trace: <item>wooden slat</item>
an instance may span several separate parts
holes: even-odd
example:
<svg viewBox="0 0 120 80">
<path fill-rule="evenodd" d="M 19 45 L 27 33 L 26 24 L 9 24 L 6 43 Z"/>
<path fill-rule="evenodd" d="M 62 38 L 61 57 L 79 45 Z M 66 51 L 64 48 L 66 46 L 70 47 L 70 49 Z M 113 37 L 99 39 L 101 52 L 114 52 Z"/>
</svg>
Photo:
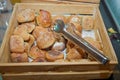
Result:
<svg viewBox="0 0 120 80">
<path fill-rule="evenodd" d="M 14 73 L 7 73 L 2 75 L 3 79 L 6 80 L 41 80 L 39 79 L 45 80 L 49 80 L 47 79 L 52 80 L 78 80 L 93 79 L 104 79 L 109 77 L 111 73 L 111 71 L 94 71 L 92 72 L 44 72 L 32 73 L 34 72 L 22 73 L 18 74 Z"/>
</svg>

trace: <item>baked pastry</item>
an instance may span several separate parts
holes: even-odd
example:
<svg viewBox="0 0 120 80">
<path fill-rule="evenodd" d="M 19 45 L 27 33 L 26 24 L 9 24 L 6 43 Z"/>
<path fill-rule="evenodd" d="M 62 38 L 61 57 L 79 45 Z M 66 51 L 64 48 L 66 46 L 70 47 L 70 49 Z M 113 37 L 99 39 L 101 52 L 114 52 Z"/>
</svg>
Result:
<svg viewBox="0 0 120 80">
<path fill-rule="evenodd" d="M 11 58 L 12 62 L 28 62 L 28 57 L 27 53 L 23 52 L 24 53 L 11 53 Z"/>
<path fill-rule="evenodd" d="M 24 46 L 24 42 L 23 38 L 17 35 L 12 35 L 10 38 L 10 51 L 13 52 L 24 52 L 25 47 Z"/>
<path fill-rule="evenodd" d="M 91 16 L 83 16 L 82 25 L 83 29 L 86 30 L 92 30 L 94 28 L 93 23 L 93 17 Z"/>
<path fill-rule="evenodd" d="M 21 10 L 17 15 L 17 21 L 20 23 L 32 21 L 35 19 L 35 11 L 32 9 L 23 9 L 25 10 Z"/>
<path fill-rule="evenodd" d="M 69 60 L 78 59 L 82 59 L 82 57 L 80 53 L 74 48 L 71 48 L 67 54 L 67 59 Z"/>
<path fill-rule="evenodd" d="M 25 41 L 29 40 L 29 33 L 27 31 L 27 26 L 25 25 L 18 25 L 18 27 L 16 27 L 13 33 L 14 35 L 18 35 L 22 37 Z"/>
<path fill-rule="evenodd" d="M 68 17 L 67 22 L 70 23 L 79 23 L 81 25 L 82 18 L 80 16 L 76 15 L 70 15 L 72 16 Z"/>
<path fill-rule="evenodd" d="M 45 58 L 45 54 L 46 52 L 42 50 L 41 50 L 36 46 L 32 46 L 29 53 L 28 52 L 28 56 L 32 58 L 33 59 L 35 59 L 39 57 L 40 58 Z"/>
<path fill-rule="evenodd" d="M 24 52 L 29 53 L 30 47 L 29 43 L 25 42 L 24 41 L 24 45 L 25 49 Z"/>
<path fill-rule="evenodd" d="M 31 47 L 34 43 L 35 39 L 33 36 L 33 35 L 30 34 L 29 41 L 28 42 Z"/>
<path fill-rule="evenodd" d="M 55 42 L 52 48 L 52 50 L 63 51 L 65 48 L 65 43 L 61 42 Z"/>
<path fill-rule="evenodd" d="M 52 21 L 54 24 L 55 20 L 61 20 L 65 23 L 67 23 L 67 20 L 65 16 L 61 15 L 55 15 L 57 16 L 53 16 Z"/>
<path fill-rule="evenodd" d="M 41 58 L 39 57 L 35 59 L 31 62 L 47 62 L 45 58 Z"/>
<path fill-rule="evenodd" d="M 39 14 L 36 18 L 37 23 L 38 25 L 42 25 L 44 27 L 50 27 L 50 26 L 52 22 L 51 16 L 50 12 L 49 12 L 45 10 L 41 10 L 40 9 Z"/>
<path fill-rule="evenodd" d="M 55 38 L 52 32 L 49 31 L 44 28 L 41 28 L 39 31 L 38 35 L 39 35 L 37 39 L 37 44 L 40 49 L 44 49 L 48 48 L 54 44 L 55 40 Z"/>
<path fill-rule="evenodd" d="M 63 53 L 59 51 L 51 50 L 50 52 L 49 50 L 47 54 L 46 52 L 46 59 L 49 61 L 54 61 L 59 59 L 63 59 L 64 58 L 64 54 Z"/>
<path fill-rule="evenodd" d="M 103 49 L 102 48 L 99 41 L 95 41 L 92 37 L 84 37 L 84 39 L 97 49 L 99 50 Z"/>
<path fill-rule="evenodd" d="M 32 34 L 35 38 L 36 39 L 43 34 L 44 34 L 49 31 L 47 29 L 42 27 L 43 26 L 36 26 L 35 29 L 34 29 Z"/>
<path fill-rule="evenodd" d="M 34 30 L 35 26 L 35 23 L 33 22 L 29 22 L 31 23 L 25 23 L 21 25 L 25 25 L 27 28 L 27 32 L 30 33 Z"/>
</svg>

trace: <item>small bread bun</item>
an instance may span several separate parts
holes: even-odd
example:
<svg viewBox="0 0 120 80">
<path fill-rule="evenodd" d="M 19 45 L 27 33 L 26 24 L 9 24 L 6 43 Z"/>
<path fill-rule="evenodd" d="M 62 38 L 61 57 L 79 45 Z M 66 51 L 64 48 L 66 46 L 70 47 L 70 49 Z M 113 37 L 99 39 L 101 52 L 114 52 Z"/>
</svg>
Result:
<svg viewBox="0 0 120 80">
<path fill-rule="evenodd" d="M 32 9 L 23 9 L 25 10 L 21 10 L 17 15 L 17 21 L 20 23 L 32 21 L 35 19 L 35 11 Z"/>
<path fill-rule="evenodd" d="M 77 23 L 81 25 L 81 21 L 82 21 L 81 17 L 80 17 L 77 15 L 72 15 L 69 17 L 68 18 L 67 22 L 70 23 Z"/>
<path fill-rule="evenodd" d="M 35 59 L 31 62 L 48 62 L 44 59 L 46 58 L 41 58 L 39 57 Z"/>
<path fill-rule="evenodd" d="M 103 49 L 102 48 L 99 41 L 95 41 L 93 38 L 89 37 L 84 37 L 84 39 L 97 49 L 99 50 Z"/>
<path fill-rule="evenodd" d="M 18 35 L 22 37 L 25 41 L 29 40 L 29 33 L 27 31 L 27 26 L 25 25 L 18 25 L 18 27 L 16 27 L 13 33 L 14 35 Z"/>
<path fill-rule="evenodd" d="M 82 57 L 80 53 L 74 48 L 71 48 L 67 54 L 67 58 L 68 60 L 77 59 L 82 59 Z"/>
<path fill-rule="evenodd" d="M 32 46 L 29 53 L 28 52 L 28 56 L 32 58 L 33 59 L 35 59 L 39 57 L 40 58 L 45 58 L 45 54 L 46 52 L 41 50 L 36 46 Z"/>
<path fill-rule="evenodd" d="M 49 61 L 54 61 L 59 59 L 63 59 L 64 58 L 64 54 L 63 53 L 59 51 L 51 50 L 50 52 L 49 50 L 47 54 L 46 52 L 46 59 Z"/>
<path fill-rule="evenodd" d="M 55 38 L 53 33 L 49 31 L 44 28 L 42 28 L 39 30 L 39 34 L 37 35 L 39 35 L 37 39 L 37 44 L 40 49 L 44 49 L 48 48 L 53 45 L 56 39 Z"/>
<path fill-rule="evenodd" d="M 52 22 L 51 16 L 50 12 L 49 12 L 45 10 L 41 10 L 40 9 L 39 14 L 36 18 L 37 23 L 38 25 L 42 25 L 44 27 L 50 27 L 50 26 Z"/>
<path fill-rule="evenodd" d="M 28 62 L 28 57 L 27 53 L 23 52 L 24 53 L 11 53 L 11 58 L 12 62 Z"/>
<path fill-rule="evenodd" d="M 61 15 L 57 15 L 53 17 L 52 21 L 54 24 L 55 20 L 61 20 L 65 23 L 67 23 L 67 20 L 65 16 Z"/>
<path fill-rule="evenodd" d="M 25 23 L 21 25 L 25 25 L 27 28 L 27 32 L 30 33 L 34 30 L 35 26 L 35 23 L 33 22 L 29 22 L 31 23 Z"/>
<path fill-rule="evenodd" d="M 88 30 L 92 30 L 94 28 L 93 23 L 93 17 L 91 16 L 84 16 L 82 21 L 82 25 L 83 29 Z"/>
<path fill-rule="evenodd" d="M 17 35 L 12 35 L 10 38 L 10 51 L 13 52 L 19 52 L 17 53 L 21 52 L 24 52 L 25 47 L 24 46 L 24 42 L 23 38 Z"/>
</svg>

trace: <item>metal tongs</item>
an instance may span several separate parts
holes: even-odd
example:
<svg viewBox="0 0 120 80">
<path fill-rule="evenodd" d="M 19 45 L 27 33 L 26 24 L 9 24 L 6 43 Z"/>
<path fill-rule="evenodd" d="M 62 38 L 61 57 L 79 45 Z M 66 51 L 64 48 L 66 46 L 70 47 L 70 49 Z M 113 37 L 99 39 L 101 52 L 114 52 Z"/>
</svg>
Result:
<svg viewBox="0 0 120 80">
<path fill-rule="evenodd" d="M 74 29 L 71 27 L 75 25 L 71 24 L 65 25 L 63 21 L 61 20 L 56 20 L 53 27 L 53 31 L 58 32 L 56 33 L 61 33 L 63 36 L 72 41 L 72 42 L 77 44 L 77 45 L 85 50 L 97 60 L 103 64 L 105 64 L 109 62 L 109 59 L 105 56 L 98 50 L 90 44 L 85 40 L 79 36 L 74 33 Z"/>
</svg>

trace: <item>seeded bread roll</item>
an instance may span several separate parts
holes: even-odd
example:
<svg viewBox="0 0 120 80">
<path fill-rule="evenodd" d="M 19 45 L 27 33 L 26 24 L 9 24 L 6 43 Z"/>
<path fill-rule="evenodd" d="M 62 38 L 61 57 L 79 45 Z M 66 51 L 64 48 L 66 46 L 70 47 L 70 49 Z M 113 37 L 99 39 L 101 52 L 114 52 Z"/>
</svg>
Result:
<svg viewBox="0 0 120 80">
<path fill-rule="evenodd" d="M 24 42 L 23 38 L 17 35 L 12 35 L 10 38 L 10 51 L 13 52 L 24 52 L 25 48 L 24 46 Z"/>
<path fill-rule="evenodd" d="M 25 9 L 21 11 L 17 14 L 17 21 L 20 23 L 32 21 L 35 19 L 35 11 L 32 9 Z"/>
<path fill-rule="evenodd" d="M 45 10 L 41 10 L 40 9 L 39 14 L 36 18 L 37 23 L 38 25 L 42 25 L 44 27 L 50 27 L 50 26 L 52 22 L 51 16 L 50 12 L 49 12 Z"/>
</svg>

